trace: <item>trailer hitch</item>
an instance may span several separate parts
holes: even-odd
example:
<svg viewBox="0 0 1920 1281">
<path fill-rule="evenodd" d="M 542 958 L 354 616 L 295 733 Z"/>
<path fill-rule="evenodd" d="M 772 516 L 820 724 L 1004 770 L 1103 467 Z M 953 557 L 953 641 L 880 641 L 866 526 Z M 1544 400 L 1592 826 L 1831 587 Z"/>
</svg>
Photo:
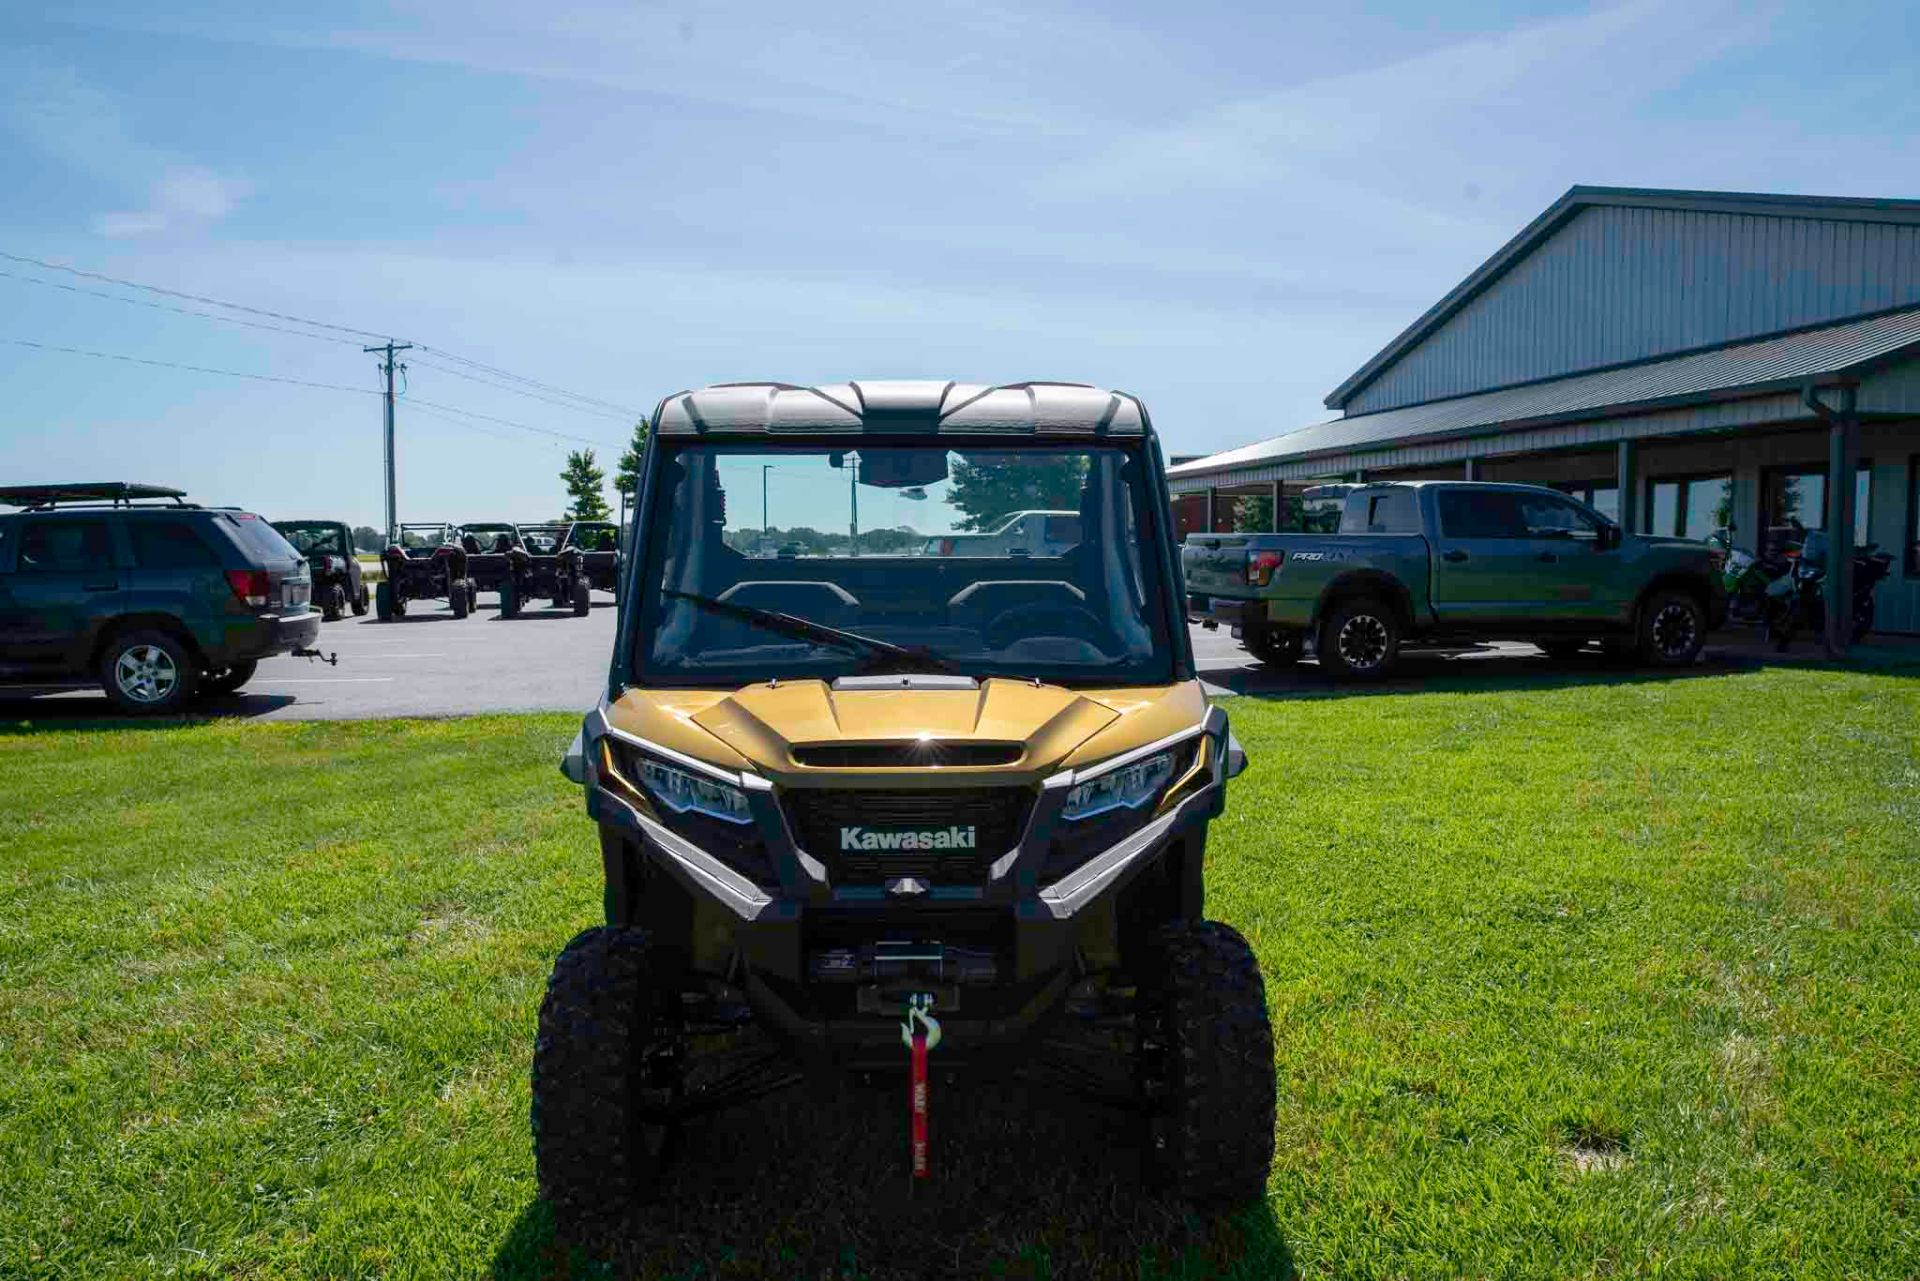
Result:
<svg viewBox="0 0 1920 1281">
<path fill-rule="evenodd" d="M 337 666 L 338 657 L 337 653 L 322 653 L 318 648 L 306 648 L 296 647 L 290 651 L 290 656 L 307 658 L 311 661 L 316 659 L 330 666 Z"/>
<path fill-rule="evenodd" d="M 928 1136 L 929 1086 L 927 1068 L 927 1054 L 941 1042 L 940 1024 L 931 1014 L 935 998 L 929 993 L 915 993 L 908 998 L 905 1017 L 901 1026 L 902 1038 L 910 1053 L 911 1179 L 916 1182 L 928 1179 L 930 1171 Z"/>
</svg>

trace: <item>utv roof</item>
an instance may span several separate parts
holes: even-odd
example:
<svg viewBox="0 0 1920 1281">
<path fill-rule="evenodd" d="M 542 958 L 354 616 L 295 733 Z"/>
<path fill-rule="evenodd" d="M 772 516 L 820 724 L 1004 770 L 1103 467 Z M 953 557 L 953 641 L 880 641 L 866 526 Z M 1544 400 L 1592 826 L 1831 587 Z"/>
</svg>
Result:
<svg viewBox="0 0 1920 1281">
<path fill-rule="evenodd" d="M 123 504 L 138 500 L 165 499 L 178 500 L 184 497 L 185 491 L 170 487 L 126 482 L 82 482 L 78 483 L 29 485 L 0 487 L 0 502 L 23 508 L 49 507 L 59 503 L 102 503 Z"/>
<path fill-rule="evenodd" d="M 1026 382 L 995 386 L 951 382 L 889 380 L 851 382 L 810 387 L 778 383 L 733 383 L 677 393 L 662 400 L 654 415 L 654 431 L 665 436 L 902 433 L 978 433 L 1033 436 L 1146 435 L 1151 426 L 1145 407 L 1131 394 L 1076 383 Z"/>
</svg>

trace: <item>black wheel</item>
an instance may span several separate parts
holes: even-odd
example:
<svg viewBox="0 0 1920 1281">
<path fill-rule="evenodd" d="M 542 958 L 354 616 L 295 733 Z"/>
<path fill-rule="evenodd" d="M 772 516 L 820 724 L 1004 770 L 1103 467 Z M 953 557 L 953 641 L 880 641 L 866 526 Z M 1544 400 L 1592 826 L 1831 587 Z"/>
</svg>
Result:
<svg viewBox="0 0 1920 1281">
<path fill-rule="evenodd" d="M 510 579 L 502 584 L 500 591 L 500 613 L 503 618 L 515 618 L 520 610 L 520 603 L 516 583 Z"/>
<path fill-rule="evenodd" d="M 391 583 L 384 580 L 377 584 L 375 596 L 376 616 L 381 621 L 389 621 L 396 615 L 395 599 Z"/>
<path fill-rule="evenodd" d="M 1357 680 L 1378 678 L 1388 673 L 1396 663 L 1401 637 L 1401 627 L 1396 612 L 1381 599 L 1369 597 L 1355 597 L 1337 602 L 1327 613 L 1321 627 L 1317 651 L 1322 666 L 1337 678 Z"/>
<path fill-rule="evenodd" d="M 455 619 L 463 619 L 469 615 L 471 600 L 462 580 L 454 580 L 449 584 L 448 595 L 449 605 Z"/>
<path fill-rule="evenodd" d="M 573 583 L 571 594 L 572 611 L 575 616 L 586 616 L 591 610 L 590 594 L 590 587 L 584 579 L 576 579 Z"/>
<path fill-rule="evenodd" d="M 180 710 L 196 696 L 200 675 L 198 663 L 186 645 L 173 635 L 157 630 L 142 629 L 125 632 L 111 639 L 102 654 L 99 667 L 100 680 L 107 696 L 124 712 L 132 714 L 162 714 Z"/>
<path fill-rule="evenodd" d="M 468 610 L 469 614 L 477 611 L 478 597 L 478 587 L 471 578 L 465 580 L 465 589 L 468 602 Z"/>
<path fill-rule="evenodd" d="M 201 688 L 202 693 L 233 693 L 253 678 L 257 670 L 257 660 L 248 659 L 207 675 L 202 679 Z"/>
<path fill-rule="evenodd" d="M 1298 632 L 1259 631 L 1246 635 L 1243 644 L 1250 654 L 1263 664 L 1276 667 L 1289 667 L 1299 662 L 1304 655 L 1304 635 Z"/>
<path fill-rule="evenodd" d="M 1548 657 L 1558 660 L 1570 659 L 1584 651 L 1587 643 L 1584 639 L 1561 638 L 1538 639 L 1534 642 Z"/>
<path fill-rule="evenodd" d="M 363 582 L 354 596 L 351 603 L 352 613 L 356 616 L 364 616 L 369 612 L 370 602 L 368 589 Z"/>
<path fill-rule="evenodd" d="M 1264 1195 L 1274 1149 L 1276 1095 L 1273 1040 L 1258 963 L 1242 935 L 1227 925 L 1205 921 L 1194 924 L 1179 921 L 1162 929 L 1154 951 L 1154 972 L 1142 988 L 1140 1066 L 1149 1112 L 1149 1158 L 1155 1179 L 1198 1206 L 1222 1208 L 1248 1203 Z"/>
<path fill-rule="evenodd" d="M 647 1110 L 670 1105 L 678 1093 L 678 1068 L 660 1016 L 660 998 L 651 978 L 644 932 L 632 928 L 597 927 L 578 934 L 556 961 L 540 1012 L 533 1058 L 531 1120 L 539 1191 L 553 1208 L 558 1231 L 568 1239 L 592 1237 L 622 1221 L 637 1201 L 652 1194 L 665 1163 L 670 1129 L 648 1118 Z"/>
<path fill-rule="evenodd" d="M 1640 612 L 1637 641 L 1638 654 L 1642 662 L 1652 666 L 1673 667 L 1689 665 L 1695 661 L 1703 645 L 1707 629 L 1706 613 L 1698 598 L 1685 591 L 1669 589 L 1657 592 L 1646 601 Z"/>
<path fill-rule="evenodd" d="M 322 598 L 322 609 L 323 621 L 331 622 L 337 621 L 344 616 L 347 606 L 347 601 L 344 587 L 336 585 L 325 589 Z"/>
</svg>

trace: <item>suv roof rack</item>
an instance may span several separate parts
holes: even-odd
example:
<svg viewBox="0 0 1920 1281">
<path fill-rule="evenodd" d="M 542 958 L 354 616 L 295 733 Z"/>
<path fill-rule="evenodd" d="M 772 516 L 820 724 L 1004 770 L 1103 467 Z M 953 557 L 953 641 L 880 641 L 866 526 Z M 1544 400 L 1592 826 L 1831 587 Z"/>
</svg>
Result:
<svg viewBox="0 0 1920 1281">
<path fill-rule="evenodd" d="M 30 510 L 49 509 L 57 505 L 106 504 L 118 507 L 145 500 L 168 500 L 172 506 L 187 507 L 199 506 L 182 501 L 185 491 L 165 486 L 126 482 L 81 482 L 83 483 L 0 486 L 0 502 Z"/>
</svg>

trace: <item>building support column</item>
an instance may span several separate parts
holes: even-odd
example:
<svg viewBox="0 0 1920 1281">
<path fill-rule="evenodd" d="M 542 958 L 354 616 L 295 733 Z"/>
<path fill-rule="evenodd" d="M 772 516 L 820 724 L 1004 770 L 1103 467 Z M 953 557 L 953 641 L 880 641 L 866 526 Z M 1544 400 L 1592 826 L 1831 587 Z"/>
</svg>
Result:
<svg viewBox="0 0 1920 1281">
<path fill-rule="evenodd" d="M 1218 532 L 1217 516 L 1218 506 L 1218 493 L 1216 488 L 1209 486 L 1206 491 L 1206 532 L 1210 534 Z"/>
<path fill-rule="evenodd" d="M 1839 408 L 1832 407 L 1820 398 L 1819 390 L 1808 386 L 1802 399 L 1828 427 L 1829 444 L 1826 507 L 1827 560 L 1825 580 L 1825 648 L 1830 658 L 1843 659 L 1849 649 L 1852 618 L 1852 565 L 1854 550 L 1854 502 L 1859 453 L 1859 435 L 1855 386 L 1838 387 Z"/>
<path fill-rule="evenodd" d="M 1270 522 L 1271 528 L 1270 532 L 1278 533 L 1282 531 L 1282 506 L 1284 490 L 1284 482 L 1276 480 L 1271 482 L 1271 502 L 1272 506 Z"/>
<path fill-rule="evenodd" d="M 1616 485 L 1618 492 L 1618 512 L 1620 527 L 1627 532 L 1639 532 L 1638 495 L 1639 486 L 1637 441 L 1622 440 L 1617 443 Z"/>
<path fill-rule="evenodd" d="M 1463 479 L 1470 482 L 1481 479 L 1480 472 L 1479 459 L 1469 457 L 1464 461 L 1463 472 Z"/>
</svg>

